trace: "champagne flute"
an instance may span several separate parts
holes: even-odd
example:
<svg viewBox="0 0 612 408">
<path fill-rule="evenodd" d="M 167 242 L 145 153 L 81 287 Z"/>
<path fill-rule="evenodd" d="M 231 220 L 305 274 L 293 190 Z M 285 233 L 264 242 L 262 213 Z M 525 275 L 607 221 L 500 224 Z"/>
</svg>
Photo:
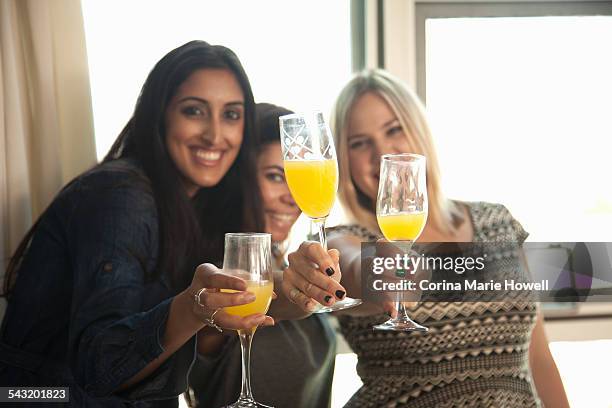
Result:
<svg viewBox="0 0 612 408">
<path fill-rule="evenodd" d="M 325 231 L 325 221 L 331 210 L 334 203 L 338 186 L 338 168 L 332 134 L 321 112 L 313 112 L 305 114 L 293 114 L 281 116 L 279 120 L 281 143 L 283 154 L 285 176 L 292 195 L 299 208 L 311 219 L 312 225 L 316 227 L 321 245 L 327 251 L 327 245 Z M 363 302 L 359 299 L 346 297 L 330 306 L 319 306 L 315 313 L 336 311 L 356 306 Z"/>
<path fill-rule="evenodd" d="M 272 298 L 273 288 L 273 280 L 271 262 L 271 234 L 265 233 L 226 233 L 225 238 L 225 247 L 223 267 L 224 272 L 244 279 L 247 284 L 247 291 L 252 292 L 256 298 L 252 303 L 224 308 L 226 313 L 243 317 L 256 313 L 261 313 L 265 314 L 268 310 Z M 238 400 L 226 408 L 244 408 L 269 407 L 255 401 L 252 394 L 250 383 L 250 353 L 252 339 L 257 327 L 244 330 L 238 330 L 242 356 L 242 384 L 241 393 Z M 224 289 L 223 292 L 234 292 L 236 291 Z"/>
<path fill-rule="evenodd" d="M 381 231 L 387 240 L 394 242 L 402 243 L 401 248 L 409 251 L 414 243 L 421 233 L 426 223 L 428 207 L 426 176 L 426 160 L 424 156 L 413 154 L 388 154 L 382 156 L 381 161 L 380 178 L 376 210 L 378 223 Z M 374 330 L 409 331 L 428 331 L 428 329 L 410 319 L 404 303 L 399 299 L 396 303 L 398 315 L 381 324 L 374 326 Z"/>
</svg>

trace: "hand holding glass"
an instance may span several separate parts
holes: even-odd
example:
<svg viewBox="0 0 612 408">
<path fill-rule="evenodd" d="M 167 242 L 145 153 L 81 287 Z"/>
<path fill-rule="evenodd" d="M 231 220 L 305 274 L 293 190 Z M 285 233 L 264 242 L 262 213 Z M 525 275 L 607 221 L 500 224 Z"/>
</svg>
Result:
<svg viewBox="0 0 612 408">
<path fill-rule="evenodd" d="M 330 129 L 326 123 L 321 112 L 316 112 L 308 114 L 292 114 L 279 117 L 281 143 L 283 154 L 285 176 L 293 198 L 302 211 L 311 218 L 312 225 L 316 225 L 320 244 L 327 250 L 325 230 L 325 221 L 331 210 L 334 202 L 338 186 L 338 169 L 334 144 Z M 346 297 L 332 305 L 320 307 L 315 313 L 336 311 L 359 305 L 363 301 Z"/>
</svg>

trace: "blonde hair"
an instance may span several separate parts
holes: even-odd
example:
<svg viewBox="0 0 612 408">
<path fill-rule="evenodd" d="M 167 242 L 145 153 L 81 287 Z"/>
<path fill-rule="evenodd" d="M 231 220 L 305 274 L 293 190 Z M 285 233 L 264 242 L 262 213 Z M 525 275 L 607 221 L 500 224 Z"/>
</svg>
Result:
<svg viewBox="0 0 612 408">
<path fill-rule="evenodd" d="M 348 122 L 354 103 L 365 93 L 372 92 L 384 99 L 397 117 L 407 137 L 411 152 L 423 155 L 427 158 L 427 185 L 429 204 L 428 222 L 441 232 L 454 234 L 457 228 L 454 221 L 463 219 L 461 212 L 454 202 L 446 199 L 441 190 L 440 171 L 432 137 L 423 106 L 416 94 L 398 79 L 384 70 L 376 69 L 363 71 L 355 75 L 341 91 L 335 103 L 331 118 L 331 124 L 338 156 L 339 172 L 339 199 L 350 221 L 364 226 L 373 231 L 379 231 L 375 214 L 371 208 L 366 208 L 358 196 L 362 194 L 353 183 L 348 162 Z"/>
</svg>

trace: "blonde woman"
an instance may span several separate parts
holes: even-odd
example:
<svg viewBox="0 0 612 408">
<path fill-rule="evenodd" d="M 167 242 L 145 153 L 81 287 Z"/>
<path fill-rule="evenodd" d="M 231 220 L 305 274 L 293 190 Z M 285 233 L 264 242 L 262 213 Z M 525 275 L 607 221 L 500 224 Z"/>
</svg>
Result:
<svg viewBox="0 0 612 408">
<path fill-rule="evenodd" d="M 562 383 L 551 354 L 536 303 L 528 297 L 503 303 L 468 302 L 458 303 L 422 302 L 412 308 L 409 313 L 414 320 L 430 328 L 429 333 L 373 332 L 371 327 L 388 319 L 381 306 L 371 304 L 349 310 L 339 318 L 343 334 L 359 358 L 358 370 L 364 385 L 348 402 L 347 407 L 569 407 Z M 416 95 L 397 79 L 380 69 L 359 73 L 343 89 L 336 102 L 332 123 L 339 159 L 340 177 L 339 194 L 340 200 L 352 222 L 329 232 L 329 246 L 340 252 L 339 269 L 343 271 L 341 282 L 349 296 L 359 297 L 360 243 L 382 238 L 375 215 L 381 155 L 391 153 L 418 153 L 427 157 L 428 221 L 420 237 L 420 242 L 445 242 L 524 241 L 528 235 L 503 205 L 480 202 L 466 203 L 447 199 L 441 190 L 439 168 L 431 134 L 420 102 Z M 333 285 L 319 274 L 313 279 L 312 264 L 323 265 L 335 261 L 335 253 L 325 254 L 312 243 L 302 246 L 291 258 L 286 277 L 301 293 L 293 298 L 311 297 Z M 520 267 L 518 260 L 507 268 Z"/>
</svg>

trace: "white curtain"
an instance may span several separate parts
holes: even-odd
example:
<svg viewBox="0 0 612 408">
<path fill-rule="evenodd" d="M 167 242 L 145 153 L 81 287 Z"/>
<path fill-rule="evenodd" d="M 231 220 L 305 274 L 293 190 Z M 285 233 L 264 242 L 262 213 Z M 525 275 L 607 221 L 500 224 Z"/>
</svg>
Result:
<svg viewBox="0 0 612 408">
<path fill-rule="evenodd" d="M 8 259 L 32 223 L 48 205 L 63 185 L 76 175 L 94 164 L 96 160 L 91 103 L 83 22 L 80 0 L 0 0 L 0 268 L 3 276 Z"/>
</svg>

